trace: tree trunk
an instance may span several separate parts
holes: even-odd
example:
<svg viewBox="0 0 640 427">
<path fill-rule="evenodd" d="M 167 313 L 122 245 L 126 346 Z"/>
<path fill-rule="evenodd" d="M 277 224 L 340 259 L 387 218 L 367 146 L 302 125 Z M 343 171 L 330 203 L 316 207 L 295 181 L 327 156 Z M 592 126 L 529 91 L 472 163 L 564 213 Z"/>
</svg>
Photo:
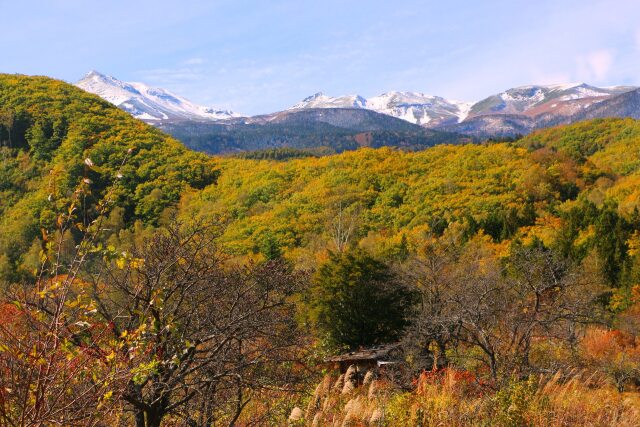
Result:
<svg viewBox="0 0 640 427">
<path fill-rule="evenodd" d="M 156 409 L 152 409 L 152 410 L 146 412 L 146 427 L 160 427 L 163 416 L 162 412 Z"/>
<path fill-rule="evenodd" d="M 146 411 L 142 410 L 137 410 L 135 413 L 135 427 L 159 427 L 164 416 L 163 411 L 158 408 L 153 408 Z"/>
<path fill-rule="evenodd" d="M 145 419 L 145 415 L 144 411 L 140 410 L 137 410 L 135 414 L 135 423 L 136 427 L 146 427 Z"/>
<path fill-rule="evenodd" d="M 439 368 L 441 366 L 448 366 L 449 363 L 446 354 L 446 344 L 443 342 L 437 339 L 436 344 L 438 348 L 438 356 L 437 354 L 438 359 L 437 363 L 436 368 Z"/>
<path fill-rule="evenodd" d="M 493 379 L 497 382 L 498 377 L 497 366 L 497 362 L 495 356 L 496 355 L 490 354 L 489 357 L 491 374 Z"/>
</svg>

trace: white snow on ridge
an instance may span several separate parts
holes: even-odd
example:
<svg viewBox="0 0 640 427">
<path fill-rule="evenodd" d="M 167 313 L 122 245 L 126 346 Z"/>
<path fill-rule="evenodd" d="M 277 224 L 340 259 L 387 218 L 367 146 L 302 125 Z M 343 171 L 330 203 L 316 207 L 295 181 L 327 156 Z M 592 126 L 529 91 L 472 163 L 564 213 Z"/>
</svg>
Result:
<svg viewBox="0 0 640 427">
<path fill-rule="evenodd" d="M 350 95 L 338 97 L 331 97 L 321 93 L 317 93 L 294 105 L 289 110 L 311 108 L 363 108 L 399 118 L 420 125 L 424 125 L 446 121 L 451 122 L 459 122 L 466 118 L 472 104 L 465 102 L 447 100 L 441 97 L 415 92 L 388 92 L 381 95 L 367 99 L 357 95 Z"/>
<path fill-rule="evenodd" d="M 549 110 L 547 108 L 555 108 L 561 105 L 561 109 L 555 112 L 566 115 L 571 114 L 595 102 L 599 102 L 617 94 L 634 89 L 627 87 L 601 88 L 582 83 L 565 83 L 567 84 L 543 85 L 531 85 L 512 88 L 476 103 L 472 108 L 473 117 L 490 114 L 530 114 L 537 115 Z M 583 100 L 593 100 L 591 103 Z"/>
<path fill-rule="evenodd" d="M 137 118 L 145 121 L 178 120 L 223 120 L 242 116 L 229 110 L 207 107 L 196 104 L 182 97 L 163 89 L 151 87 L 143 83 L 133 82 L 127 83 L 95 71 L 91 71 L 75 85 L 97 95 L 128 112 Z"/>
<path fill-rule="evenodd" d="M 473 105 L 473 103 L 472 102 L 468 102 L 451 100 L 450 102 L 458 108 L 458 123 L 459 123 L 465 120 L 468 116 Z"/>
<path fill-rule="evenodd" d="M 135 89 L 131 86 L 112 77 L 103 75 L 91 70 L 80 82 L 75 85 L 89 92 L 93 93 L 114 104 L 119 105 L 130 99 Z"/>
<path fill-rule="evenodd" d="M 375 111 L 385 114 L 391 115 L 420 125 L 435 124 L 445 121 L 452 122 L 460 122 L 465 118 L 471 106 L 470 103 L 448 100 L 444 98 L 417 92 L 390 92 L 371 98 L 367 100 L 367 107 Z"/>
<path fill-rule="evenodd" d="M 545 99 L 545 93 L 541 88 L 527 87 L 519 88 L 515 90 L 511 90 L 504 92 L 499 95 L 502 100 L 506 102 L 525 102 L 534 104 L 539 102 Z M 534 93 L 530 93 L 531 89 Z"/>
<path fill-rule="evenodd" d="M 582 85 L 584 83 L 574 82 L 570 83 L 556 84 L 543 86 L 550 89 L 551 90 L 560 90 L 562 91 L 571 89 L 578 86 Z"/>
<path fill-rule="evenodd" d="M 366 109 L 401 119 L 419 125 L 429 127 L 450 126 L 478 116 L 509 114 L 526 115 L 555 114 L 568 115 L 613 96 L 638 88 L 629 86 L 596 87 L 583 83 L 565 83 L 563 84 L 522 86 L 506 90 L 475 103 L 451 100 L 419 92 L 401 91 L 391 91 L 367 99 L 359 95 L 349 95 L 333 97 L 318 93 L 306 98 L 287 110 L 296 110 L 314 108 L 345 108 Z M 126 111 L 135 117 L 151 123 L 160 123 L 164 120 L 222 121 L 243 116 L 228 110 L 199 105 L 169 91 L 136 82 L 127 83 L 92 70 L 75 85 L 97 95 Z M 269 120 L 273 120 L 280 115 L 276 114 Z"/>
<path fill-rule="evenodd" d="M 137 118 L 144 121 L 156 121 L 161 120 L 157 117 L 151 116 L 150 114 L 146 113 L 142 113 L 136 116 L 136 118 Z"/>
<path fill-rule="evenodd" d="M 295 109 L 316 108 L 366 108 L 367 100 L 358 95 L 349 95 L 338 97 L 330 97 L 320 92 L 306 98 L 289 109 L 291 110 Z"/>
</svg>

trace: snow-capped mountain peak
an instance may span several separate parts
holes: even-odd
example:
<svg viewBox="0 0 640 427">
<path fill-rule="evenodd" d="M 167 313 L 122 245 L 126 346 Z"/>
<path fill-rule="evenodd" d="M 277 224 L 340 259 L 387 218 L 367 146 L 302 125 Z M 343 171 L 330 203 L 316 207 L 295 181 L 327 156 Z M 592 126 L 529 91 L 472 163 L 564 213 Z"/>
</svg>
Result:
<svg viewBox="0 0 640 427">
<path fill-rule="evenodd" d="M 331 97 L 326 95 L 321 92 L 315 94 L 304 99 L 289 109 L 327 108 L 366 108 L 367 101 L 359 95 L 349 95 L 338 97 Z"/>
<path fill-rule="evenodd" d="M 429 95 L 417 92 L 399 92 L 395 91 L 385 93 L 381 95 L 367 99 L 357 95 L 350 95 L 338 97 L 331 97 L 320 92 L 306 98 L 289 109 L 328 108 L 364 108 L 388 115 L 403 119 L 412 123 L 422 125 L 432 125 L 446 123 L 456 123 L 464 120 L 471 106 L 471 103 L 447 100 L 441 97 Z"/>
<path fill-rule="evenodd" d="M 394 117 L 429 128 L 442 129 L 463 133 L 483 135 L 526 133 L 540 124 L 567 122 L 599 106 L 605 105 L 606 101 L 638 88 L 626 86 L 597 87 L 584 83 L 565 83 L 546 85 L 531 85 L 515 87 L 490 96 L 476 103 L 457 101 L 419 92 L 403 91 L 391 91 L 366 99 L 358 94 L 332 97 L 319 92 L 304 99 L 284 112 L 263 116 L 257 121 L 271 121 L 303 109 L 364 109 Z M 241 116 L 229 110 L 202 106 L 164 89 L 152 87 L 143 83 L 121 81 L 113 77 L 91 70 L 76 85 L 84 90 L 98 95 L 138 118 L 154 124 L 162 125 L 166 121 L 209 121 L 226 120 Z M 356 114 L 352 111 L 336 111 L 335 114 L 347 116 Z M 251 118 L 245 118 L 245 123 L 254 122 Z M 312 114 L 324 115 L 323 110 Z"/>
<path fill-rule="evenodd" d="M 123 82 L 113 77 L 92 70 L 76 83 L 76 86 L 101 97 L 142 120 L 154 122 L 165 120 L 223 120 L 235 117 L 240 117 L 240 115 L 228 110 L 203 106 L 194 103 L 178 95 L 172 93 L 164 89 L 151 87 L 143 83 L 133 82 Z"/>
<path fill-rule="evenodd" d="M 470 117 L 492 114 L 520 114 L 530 116 L 550 113 L 564 115 L 570 115 L 612 96 L 630 90 L 626 87 L 619 87 L 601 88 L 582 83 L 564 83 L 566 84 L 543 85 L 531 85 L 512 88 L 484 99 L 473 105 L 470 112 Z"/>
<path fill-rule="evenodd" d="M 395 116 L 420 125 L 431 125 L 464 121 L 472 103 L 450 100 L 439 96 L 429 95 L 418 92 L 402 92 L 393 91 L 367 99 L 367 107 L 378 112 Z"/>
</svg>

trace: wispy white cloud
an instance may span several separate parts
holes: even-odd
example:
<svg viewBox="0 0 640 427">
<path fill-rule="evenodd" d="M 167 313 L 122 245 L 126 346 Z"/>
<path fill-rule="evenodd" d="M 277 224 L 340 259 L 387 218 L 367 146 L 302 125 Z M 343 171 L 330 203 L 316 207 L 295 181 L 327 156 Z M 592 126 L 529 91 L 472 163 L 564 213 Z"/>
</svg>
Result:
<svg viewBox="0 0 640 427">
<path fill-rule="evenodd" d="M 571 74 L 567 72 L 549 72 L 549 71 L 534 67 L 531 71 L 531 75 L 533 76 L 532 81 L 536 83 L 536 84 L 547 85 L 562 83 L 567 83 L 575 80 Z"/>
<path fill-rule="evenodd" d="M 579 80 L 596 82 L 605 80 L 608 78 L 614 62 L 615 54 L 612 49 L 602 49 L 600 50 L 590 52 L 577 58 L 577 75 Z"/>
<path fill-rule="evenodd" d="M 194 57 L 186 60 L 181 64 L 186 65 L 191 65 L 189 66 L 196 65 L 201 65 L 207 62 L 206 59 L 205 59 L 201 57 Z"/>
<path fill-rule="evenodd" d="M 185 67 L 177 67 L 175 68 L 158 68 L 139 71 L 135 73 L 143 80 L 150 83 L 166 84 L 170 84 L 188 81 L 196 81 L 205 76 L 200 69 Z"/>
</svg>

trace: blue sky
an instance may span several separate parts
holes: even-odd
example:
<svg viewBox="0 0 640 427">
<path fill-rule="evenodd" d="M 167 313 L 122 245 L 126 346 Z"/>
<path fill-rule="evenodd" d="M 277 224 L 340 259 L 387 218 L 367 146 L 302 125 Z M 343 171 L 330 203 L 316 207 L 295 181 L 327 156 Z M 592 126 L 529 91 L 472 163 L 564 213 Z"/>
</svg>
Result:
<svg viewBox="0 0 640 427">
<path fill-rule="evenodd" d="M 229 108 L 249 115 L 283 109 L 318 90 L 330 95 L 358 93 L 366 97 L 392 90 L 412 90 L 471 102 L 513 86 L 538 83 L 586 82 L 597 85 L 640 84 L 640 0 L 384 0 L 207 0 L 0 0 L 0 72 L 48 75 L 74 82 L 92 68 L 126 81 L 140 81 L 174 91 L 198 103 Z"/>
</svg>

